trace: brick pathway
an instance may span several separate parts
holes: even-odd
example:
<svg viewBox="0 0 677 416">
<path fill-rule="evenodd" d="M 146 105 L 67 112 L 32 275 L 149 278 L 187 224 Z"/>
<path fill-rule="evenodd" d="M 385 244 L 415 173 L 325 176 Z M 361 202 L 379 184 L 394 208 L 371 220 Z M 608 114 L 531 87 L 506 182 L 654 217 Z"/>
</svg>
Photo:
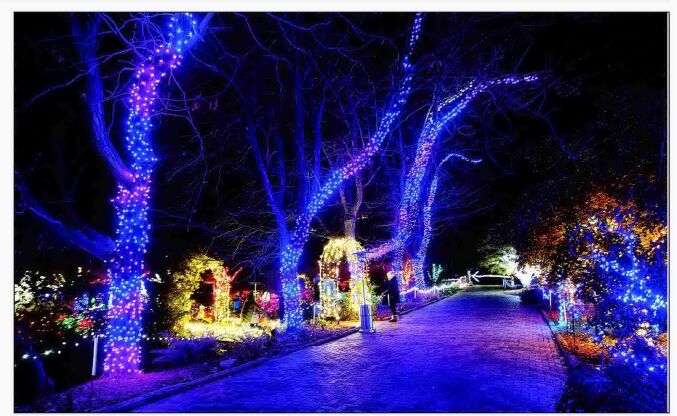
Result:
<svg viewBox="0 0 677 416">
<path fill-rule="evenodd" d="M 334 342 L 302 350 L 268 362 L 259 367 L 144 406 L 135 410 L 142 412 L 436 412 L 553 412 L 563 390 L 566 377 L 564 368 L 548 328 L 537 311 L 520 305 L 518 297 L 495 290 L 466 291 L 402 317 L 398 324 L 380 323 L 376 334 L 354 334 Z"/>
</svg>

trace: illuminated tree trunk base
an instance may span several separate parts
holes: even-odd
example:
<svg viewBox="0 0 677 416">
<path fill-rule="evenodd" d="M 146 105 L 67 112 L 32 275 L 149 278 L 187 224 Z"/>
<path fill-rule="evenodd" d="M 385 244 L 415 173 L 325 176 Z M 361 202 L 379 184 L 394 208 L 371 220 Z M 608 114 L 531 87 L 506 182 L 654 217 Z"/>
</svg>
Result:
<svg viewBox="0 0 677 416">
<path fill-rule="evenodd" d="M 108 339 L 106 345 L 106 354 L 104 362 L 104 371 L 112 373 L 136 373 L 140 372 L 141 351 L 140 343 L 142 331 L 141 322 L 133 320 L 133 316 L 141 312 L 140 308 L 139 310 L 119 316 L 110 324 Z"/>
<path fill-rule="evenodd" d="M 115 203 L 118 217 L 115 257 L 110 266 L 109 273 L 110 280 L 108 309 L 107 316 L 109 320 L 106 333 L 107 341 L 105 352 L 104 371 L 109 372 L 138 372 L 140 367 L 140 344 L 143 327 L 142 316 L 146 301 L 146 295 L 142 277 L 144 266 L 143 259 L 148 238 L 149 223 L 147 213 L 150 179 L 146 178 L 136 185 L 132 193 L 120 185 Z"/>
<path fill-rule="evenodd" d="M 415 286 L 419 289 L 425 289 L 426 287 L 424 271 L 423 263 L 422 259 L 417 258 L 412 260 L 413 270 L 415 281 Z"/>
<path fill-rule="evenodd" d="M 283 268 L 281 277 L 282 283 L 282 301 L 283 323 L 286 329 L 296 329 L 301 327 L 303 322 L 303 316 L 300 302 L 301 300 L 301 289 L 298 281 L 296 264 L 294 267 Z"/>
</svg>

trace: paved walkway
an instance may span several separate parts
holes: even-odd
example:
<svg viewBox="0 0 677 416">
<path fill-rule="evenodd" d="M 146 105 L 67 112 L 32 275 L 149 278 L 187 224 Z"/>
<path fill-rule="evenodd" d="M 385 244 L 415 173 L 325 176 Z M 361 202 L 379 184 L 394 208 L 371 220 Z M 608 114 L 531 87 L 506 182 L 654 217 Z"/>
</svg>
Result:
<svg viewBox="0 0 677 416">
<path fill-rule="evenodd" d="M 135 410 L 142 412 L 463 412 L 553 412 L 563 390 L 565 382 L 565 370 L 546 324 L 535 309 L 521 306 L 518 297 L 495 290 L 466 291 L 406 315 L 396 324 L 384 322 L 375 334 L 354 334 L 337 341 L 299 351 L 268 362 L 259 367 L 144 406 Z"/>
</svg>

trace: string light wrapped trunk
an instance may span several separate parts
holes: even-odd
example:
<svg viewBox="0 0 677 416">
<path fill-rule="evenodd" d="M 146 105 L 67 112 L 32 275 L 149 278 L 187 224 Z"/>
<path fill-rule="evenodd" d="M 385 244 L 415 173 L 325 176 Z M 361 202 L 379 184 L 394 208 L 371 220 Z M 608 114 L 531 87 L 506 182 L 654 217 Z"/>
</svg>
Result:
<svg viewBox="0 0 677 416">
<path fill-rule="evenodd" d="M 165 28 L 165 40 L 156 40 L 155 49 L 137 66 L 129 92 L 128 105 L 129 111 L 126 123 L 125 145 L 131 161 L 131 176 L 128 181 L 118 183 L 117 195 L 112 201 L 116 211 L 117 223 L 114 257 L 107 263 L 110 280 L 108 304 L 104 371 L 112 373 L 121 372 L 128 373 L 140 371 L 142 324 L 142 316 L 147 300 L 144 279 L 145 268 L 144 259 L 149 238 L 150 224 L 148 214 L 153 172 L 157 161 L 152 143 L 152 118 L 155 114 L 160 82 L 181 65 L 182 51 L 194 34 L 196 24 L 190 13 L 173 14 Z"/>
<path fill-rule="evenodd" d="M 370 139 L 365 149 L 345 165 L 331 173 L 326 183 L 315 193 L 311 197 L 309 203 L 302 212 L 297 221 L 296 227 L 290 241 L 281 251 L 281 261 L 280 272 L 282 285 L 283 309 L 283 320 L 286 328 L 299 328 L 303 322 L 300 300 L 301 290 L 296 278 L 299 261 L 304 247 L 309 235 L 309 230 L 312 219 L 327 202 L 331 195 L 335 194 L 341 184 L 362 171 L 366 165 L 380 149 L 385 139 L 390 133 L 395 122 L 399 117 L 411 91 L 411 82 L 413 78 L 413 67 L 411 63 L 411 57 L 414 47 L 420 36 L 423 14 L 417 13 L 408 43 L 407 51 L 402 62 L 403 78 L 386 114 L 380 121 L 375 134 Z"/>
<path fill-rule="evenodd" d="M 423 236 L 417 253 L 413 261 L 413 270 L 415 278 L 415 283 L 417 288 L 422 289 L 426 287 L 423 269 L 425 259 L 430 241 L 432 237 L 432 207 L 434 203 L 441 169 L 444 163 L 453 158 L 457 158 L 470 163 L 476 164 L 482 161 L 479 159 L 470 159 L 463 155 L 456 153 L 450 153 L 439 163 L 436 170 L 428 191 L 428 196 L 423 211 Z"/>
<path fill-rule="evenodd" d="M 433 107 L 427 116 L 417 145 L 415 160 L 407 175 L 404 191 L 398 213 L 398 227 L 395 237 L 379 246 L 369 250 L 367 259 L 376 259 L 384 256 L 393 251 L 393 270 L 401 272 L 402 268 L 403 251 L 409 242 L 417 223 L 424 176 L 431 160 L 434 146 L 443 128 L 458 117 L 478 95 L 493 87 L 506 86 L 515 86 L 520 84 L 538 81 L 538 76 L 531 74 L 522 76 L 507 76 L 488 81 L 471 81 L 457 93 L 448 97 Z"/>
</svg>

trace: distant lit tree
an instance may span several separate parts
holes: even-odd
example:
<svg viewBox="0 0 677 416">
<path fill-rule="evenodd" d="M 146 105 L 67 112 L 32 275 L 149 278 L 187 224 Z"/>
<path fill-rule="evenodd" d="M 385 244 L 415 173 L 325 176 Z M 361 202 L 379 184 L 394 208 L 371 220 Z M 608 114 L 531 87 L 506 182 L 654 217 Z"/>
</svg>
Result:
<svg viewBox="0 0 677 416">
<path fill-rule="evenodd" d="M 502 246 L 491 252 L 480 264 L 483 267 L 487 268 L 492 273 L 501 275 L 510 276 L 514 274 L 518 267 L 518 261 L 519 257 L 514 247 L 510 246 Z"/>
</svg>

